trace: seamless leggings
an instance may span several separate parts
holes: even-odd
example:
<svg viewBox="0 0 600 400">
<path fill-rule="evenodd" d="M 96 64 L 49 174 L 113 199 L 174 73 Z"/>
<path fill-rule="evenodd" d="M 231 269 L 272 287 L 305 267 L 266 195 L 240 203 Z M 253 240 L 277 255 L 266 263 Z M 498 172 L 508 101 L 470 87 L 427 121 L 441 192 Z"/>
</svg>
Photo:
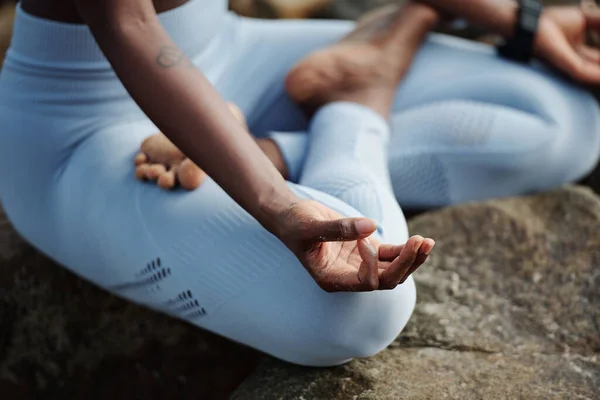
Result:
<svg viewBox="0 0 600 400">
<path fill-rule="evenodd" d="M 85 28 L 39 20 L 18 10 L 13 41 L 0 77 L 0 170 L 0 194 L 4 209 L 18 231 L 37 248 L 82 277 L 122 297 L 166 313 L 291 362 L 315 366 L 340 364 L 354 357 L 369 356 L 386 347 L 405 326 L 416 302 L 413 279 L 391 291 L 364 293 L 323 293 L 285 246 L 267 232 L 209 179 L 196 192 L 166 191 L 135 181 L 131 162 L 143 139 L 156 131 L 118 81 Z M 296 181 L 289 184 L 301 197 L 316 199 L 348 216 L 366 215 L 378 222 L 377 238 L 383 242 L 402 243 L 408 238 L 406 223 L 393 194 L 406 206 L 430 206 L 545 189 L 575 179 L 594 167 L 600 149 L 597 105 L 586 92 L 538 67 L 525 67 L 498 60 L 489 48 L 435 35 L 422 48 L 408 77 L 399 90 L 390 122 L 367 109 L 350 103 L 335 103 L 322 108 L 309 124 L 283 92 L 283 79 L 290 66 L 308 53 L 337 40 L 352 28 L 352 23 L 327 21 L 259 21 L 240 19 L 213 9 L 216 0 L 196 0 L 161 16 L 161 22 L 226 99 L 241 106 L 255 135 L 272 135 L 280 145 Z"/>
</svg>

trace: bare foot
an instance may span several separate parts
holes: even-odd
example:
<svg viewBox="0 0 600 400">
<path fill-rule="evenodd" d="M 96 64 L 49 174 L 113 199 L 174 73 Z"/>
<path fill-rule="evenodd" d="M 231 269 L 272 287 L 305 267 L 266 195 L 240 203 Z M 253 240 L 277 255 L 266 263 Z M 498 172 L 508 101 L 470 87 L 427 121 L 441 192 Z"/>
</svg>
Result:
<svg viewBox="0 0 600 400">
<path fill-rule="evenodd" d="M 193 190 L 199 187 L 208 175 L 181 152 L 164 134 L 159 132 L 145 139 L 141 146 L 140 152 L 135 157 L 134 162 L 136 166 L 135 174 L 139 180 L 150 181 L 157 181 L 158 186 L 166 190 L 173 189 L 178 183 L 183 189 Z M 286 180 L 288 176 L 287 166 L 277 144 L 270 139 L 255 139 L 258 145 Z M 234 104 L 228 103 L 230 110 L 239 122 L 247 129 L 245 118 L 240 109 Z"/>
<path fill-rule="evenodd" d="M 159 187 L 166 189 L 172 189 L 177 184 L 188 190 L 194 190 L 200 186 L 207 176 L 201 169 L 181 152 L 164 134 L 159 132 L 145 139 L 141 146 L 140 152 L 135 157 L 134 162 L 136 166 L 135 174 L 138 180 L 157 181 Z M 228 106 L 238 121 L 246 126 L 245 119 L 242 112 L 236 105 L 229 103 Z"/>
<path fill-rule="evenodd" d="M 359 20 L 355 29 L 338 43 L 308 56 L 293 68 L 289 73 L 286 80 L 286 89 L 291 98 L 305 109 L 308 115 L 312 115 L 317 109 L 325 104 L 336 101 L 350 101 L 365 105 L 387 117 L 398 85 L 410 67 L 413 57 L 429 31 L 434 27 L 438 20 L 438 14 L 430 7 L 412 2 L 405 5 L 392 5 L 383 7 L 368 14 Z"/>
</svg>

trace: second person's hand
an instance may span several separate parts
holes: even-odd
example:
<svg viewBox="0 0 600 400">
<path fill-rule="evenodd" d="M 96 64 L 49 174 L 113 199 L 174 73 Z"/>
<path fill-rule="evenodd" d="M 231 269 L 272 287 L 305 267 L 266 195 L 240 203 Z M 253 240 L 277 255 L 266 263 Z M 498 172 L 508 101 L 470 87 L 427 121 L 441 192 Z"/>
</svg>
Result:
<svg viewBox="0 0 600 400">
<path fill-rule="evenodd" d="M 545 8 L 540 20 L 539 26 L 534 46 L 534 52 L 536 56 L 580 83 L 595 85 L 600 84 L 600 49 L 589 46 L 586 42 L 586 37 L 588 29 L 600 31 L 600 10 L 584 14 L 580 8 L 572 6 L 556 6 Z"/>
</svg>

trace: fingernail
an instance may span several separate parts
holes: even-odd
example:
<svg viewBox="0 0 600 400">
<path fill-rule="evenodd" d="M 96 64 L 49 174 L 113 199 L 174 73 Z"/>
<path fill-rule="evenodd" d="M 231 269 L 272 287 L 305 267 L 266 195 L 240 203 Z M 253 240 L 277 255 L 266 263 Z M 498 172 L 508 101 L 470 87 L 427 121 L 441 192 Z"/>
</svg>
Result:
<svg viewBox="0 0 600 400">
<path fill-rule="evenodd" d="M 433 243 L 426 252 L 424 252 L 425 255 L 429 255 L 435 245 L 435 241 L 431 240 L 432 239 L 428 239 Z"/>
<path fill-rule="evenodd" d="M 374 222 L 368 219 L 361 219 L 355 223 L 355 227 L 358 233 L 362 234 L 371 233 L 375 231 L 376 229 Z"/>
</svg>

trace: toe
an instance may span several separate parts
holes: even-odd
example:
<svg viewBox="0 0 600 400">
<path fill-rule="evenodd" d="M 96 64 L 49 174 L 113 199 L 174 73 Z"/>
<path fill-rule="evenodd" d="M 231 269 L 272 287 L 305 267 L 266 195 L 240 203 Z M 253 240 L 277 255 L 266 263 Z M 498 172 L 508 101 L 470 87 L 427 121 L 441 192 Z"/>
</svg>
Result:
<svg viewBox="0 0 600 400">
<path fill-rule="evenodd" d="M 150 166 L 149 164 L 145 163 L 138 165 L 135 170 L 135 175 L 138 180 L 146 180 L 147 172 Z"/>
<path fill-rule="evenodd" d="M 164 165 L 160 164 L 151 164 L 147 170 L 146 171 L 146 179 L 151 180 L 157 180 L 159 176 L 165 173 L 166 169 Z"/>
<path fill-rule="evenodd" d="M 134 165 L 138 166 L 140 165 L 148 162 L 148 158 L 146 154 L 141 152 L 137 154 L 134 159 Z"/>
<path fill-rule="evenodd" d="M 190 159 L 185 159 L 181 164 L 178 171 L 177 175 L 180 185 L 184 188 L 188 190 L 193 190 L 199 187 L 205 179 L 207 177 L 206 173 L 193 163 Z"/>
<path fill-rule="evenodd" d="M 159 176 L 158 181 L 158 186 L 163 189 L 168 190 L 172 189 L 175 186 L 176 178 L 177 167 L 174 167 Z"/>
</svg>

